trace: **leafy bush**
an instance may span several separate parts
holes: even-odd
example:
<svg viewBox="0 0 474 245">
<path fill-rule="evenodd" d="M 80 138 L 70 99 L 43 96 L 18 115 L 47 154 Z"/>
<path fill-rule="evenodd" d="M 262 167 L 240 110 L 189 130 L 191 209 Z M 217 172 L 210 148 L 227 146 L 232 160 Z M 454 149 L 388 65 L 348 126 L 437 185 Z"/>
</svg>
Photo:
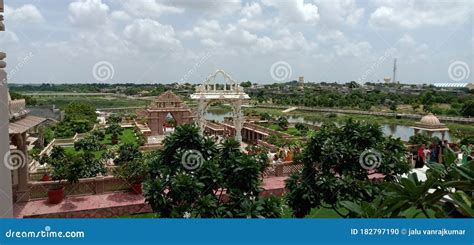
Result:
<svg viewBox="0 0 474 245">
<path fill-rule="evenodd" d="M 305 132 L 308 131 L 308 128 L 305 124 L 301 123 L 296 123 L 295 126 L 296 129 L 301 132 Z"/>
<path fill-rule="evenodd" d="M 421 132 L 410 136 L 408 143 L 415 145 L 419 145 L 423 144 L 427 145 L 434 144 L 438 143 L 439 139 L 439 138 L 430 136 L 426 133 L 425 132 Z"/>
<path fill-rule="evenodd" d="M 58 184 L 65 180 L 71 183 L 76 183 L 81 178 L 85 178 L 94 177 L 98 175 L 106 175 L 107 171 L 105 166 L 101 160 L 95 158 L 94 154 L 86 151 L 76 155 L 68 155 L 61 146 L 54 146 L 49 156 L 45 155 L 41 156 L 39 162 L 42 165 L 46 164 L 53 180 L 58 181 Z"/>
<path fill-rule="evenodd" d="M 205 218 L 216 217 L 280 217 L 280 200 L 273 198 L 263 199 L 259 197 L 261 181 L 260 177 L 267 165 L 267 156 L 263 154 L 246 155 L 240 151 L 239 143 L 231 139 L 225 140 L 219 148 L 212 139 L 200 136 L 196 127 L 192 125 L 183 125 L 176 128 L 175 132 L 164 140 L 164 148 L 151 159 L 148 165 L 151 179 L 145 183 L 145 198 L 155 212 L 161 217 L 201 217 Z M 197 168 L 191 168 L 188 164 L 191 164 Z"/>
<path fill-rule="evenodd" d="M 390 137 L 384 137 L 379 125 L 368 123 L 362 123 L 349 120 L 341 127 L 337 127 L 333 124 L 324 124 L 319 131 L 313 132 L 303 152 L 302 161 L 304 165 L 302 172 L 291 175 L 285 185 L 289 189 L 288 198 L 288 204 L 292 208 L 294 217 L 304 217 L 314 208 L 329 207 L 338 213 L 343 201 L 352 201 L 358 203 L 363 201 L 371 202 L 381 190 L 379 185 L 368 180 L 368 169 L 372 169 L 385 175 L 385 180 L 391 180 L 397 175 L 407 172 L 409 168 L 406 158 L 406 150 L 401 141 Z M 367 157 L 374 157 L 372 165 L 368 162 Z M 348 215 L 340 213 L 342 217 Z"/>
<path fill-rule="evenodd" d="M 460 142 L 461 145 L 467 145 L 469 144 L 474 145 L 474 136 L 467 136 L 463 138 L 462 139 Z"/>
</svg>

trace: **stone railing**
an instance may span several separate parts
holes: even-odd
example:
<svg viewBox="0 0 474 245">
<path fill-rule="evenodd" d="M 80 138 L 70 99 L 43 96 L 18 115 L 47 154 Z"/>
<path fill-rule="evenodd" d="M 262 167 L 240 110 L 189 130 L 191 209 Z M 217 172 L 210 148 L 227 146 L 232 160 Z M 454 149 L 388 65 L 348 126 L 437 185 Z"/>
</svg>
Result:
<svg viewBox="0 0 474 245">
<path fill-rule="evenodd" d="M 265 170 L 264 175 L 266 177 L 279 177 L 288 176 L 293 173 L 300 172 L 303 168 L 303 164 L 296 164 L 292 161 L 285 161 L 273 165 L 269 167 Z"/>
<path fill-rule="evenodd" d="M 86 178 L 80 179 L 76 184 L 72 184 L 65 182 L 61 184 L 65 186 L 65 196 L 89 195 L 93 195 L 113 192 L 129 190 L 131 189 L 131 185 L 125 181 L 119 178 L 112 176 L 99 176 L 101 177 L 90 178 Z M 50 188 L 58 185 L 58 182 L 54 181 L 29 181 L 29 190 L 30 200 L 41 199 L 46 199 L 48 191 Z"/>
</svg>

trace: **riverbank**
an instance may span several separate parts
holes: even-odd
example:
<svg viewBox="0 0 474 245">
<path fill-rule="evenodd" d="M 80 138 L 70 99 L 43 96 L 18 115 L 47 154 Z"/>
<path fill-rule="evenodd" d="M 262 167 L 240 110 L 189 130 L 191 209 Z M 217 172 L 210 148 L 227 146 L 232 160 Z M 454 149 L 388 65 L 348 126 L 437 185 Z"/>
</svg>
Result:
<svg viewBox="0 0 474 245">
<path fill-rule="evenodd" d="M 257 115 L 263 113 L 268 113 L 274 116 L 278 117 L 283 115 L 289 117 L 302 117 L 306 121 L 311 122 L 330 123 L 328 122 L 338 123 L 342 123 L 350 118 L 360 121 L 364 121 L 377 123 L 381 125 L 402 126 L 411 127 L 418 120 L 405 119 L 398 119 L 395 117 L 391 117 L 368 115 L 348 114 L 317 112 L 313 112 L 298 110 L 292 111 L 288 113 L 283 113 L 281 109 L 269 108 L 262 108 L 256 107 L 254 108 L 245 108 L 245 114 L 253 114 Z M 474 135 L 474 125 L 454 123 L 445 123 L 450 130 L 451 135 L 458 139 L 468 136 Z"/>
</svg>

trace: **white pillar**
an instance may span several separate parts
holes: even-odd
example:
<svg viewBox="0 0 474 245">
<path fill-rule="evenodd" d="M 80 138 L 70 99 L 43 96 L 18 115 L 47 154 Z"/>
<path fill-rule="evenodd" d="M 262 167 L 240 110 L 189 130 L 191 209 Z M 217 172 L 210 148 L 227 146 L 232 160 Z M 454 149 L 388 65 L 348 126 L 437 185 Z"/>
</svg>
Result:
<svg viewBox="0 0 474 245">
<path fill-rule="evenodd" d="M 5 57 L 5 53 L 0 53 L 0 164 L 0 217 L 13 217 L 12 190 L 11 170 L 7 168 L 4 162 L 5 157 L 9 151 L 9 134 L 8 130 L 9 124 L 9 117 L 7 83 L 7 73 L 1 68 L 4 68 L 6 64 L 3 60 Z"/>
</svg>

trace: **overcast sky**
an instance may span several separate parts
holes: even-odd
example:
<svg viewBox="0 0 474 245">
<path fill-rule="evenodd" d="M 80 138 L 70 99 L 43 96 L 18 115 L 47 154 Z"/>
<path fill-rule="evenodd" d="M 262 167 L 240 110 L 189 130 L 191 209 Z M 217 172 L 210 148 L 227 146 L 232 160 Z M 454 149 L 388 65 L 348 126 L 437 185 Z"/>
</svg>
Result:
<svg viewBox="0 0 474 245">
<path fill-rule="evenodd" d="M 474 75 L 473 1 L 375 0 L 362 1 L 346 0 L 267 0 L 257 1 L 235 0 L 220 1 L 154 0 L 9 0 L 5 0 L 5 23 L 7 31 L 0 33 L 0 49 L 7 53 L 7 69 L 10 83 L 39 83 L 43 82 L 64 83 L 105 82 L 162 83 L 183 82 L 198 83 L 217 69 L 223 69 L 237 80 L 264 83 L 292 80 L 304 75 L 306 81 L 346 82 L 351 80 L 368 81 L 382 81 L 384 77 L 392 77 L 393 58 L 397 58 L 397 80 L 406 83 L 425 83 L 458 81 L 472 82 Z"/>
</svg>

